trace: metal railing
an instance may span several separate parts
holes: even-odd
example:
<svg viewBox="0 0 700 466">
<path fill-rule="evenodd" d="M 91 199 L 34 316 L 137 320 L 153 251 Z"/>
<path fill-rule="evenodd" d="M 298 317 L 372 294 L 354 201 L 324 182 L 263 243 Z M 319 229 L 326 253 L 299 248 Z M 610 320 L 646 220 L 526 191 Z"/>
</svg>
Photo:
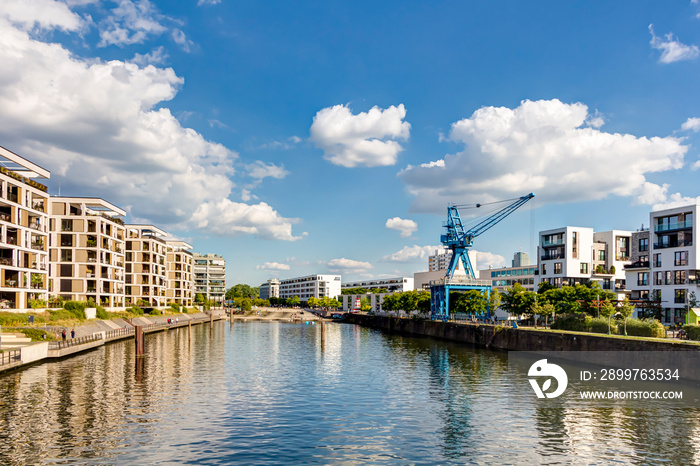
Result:
<svg viewBox="0 0 700 466">
<path fill-rule="evenodd" d="M 492 283 L 491 280 L 478 280 L 467 277 L 454 277 L 450 279 L 444 278 L 437 280 L 431 280 L 430 283 L 431 286 L 442 285 L 461 285 L 484 286 L 491 286 Z"/>
<path fill-rule="evenodd" d="M 658 233 L 659 232 L 684 229 L 688 229 L 692 228 L 692 220 L 688 220 L 680 222 L 673 222 L 666 224 L 658 224 L 654 226 L 654 231 Z"/>
<path fill-rule="evenodd" d="M 134 327 L 128 327 L 124 328 L 112 330 L 105 332 L 105 338 L 107 339 L 111 339 L 134 334 L 135 330 Z"/>
<path fill-rule="evenodd" d="M 101 340 L 101 334 L 95 334 L 91 335 L 77 338 L 59 341 L 53 341 L 49 342 L 49 350 L 62 349 L 83 344 L 85 344 L 100 340 Z"/>
<path fill-rule="evenodd" d="M 21 349 L 15 349 L 13 350 L 4 350 L 0 355 L 0 367 L 3 366 L 8 365 L 12 363 L 21 361 Z"/>
</svg>

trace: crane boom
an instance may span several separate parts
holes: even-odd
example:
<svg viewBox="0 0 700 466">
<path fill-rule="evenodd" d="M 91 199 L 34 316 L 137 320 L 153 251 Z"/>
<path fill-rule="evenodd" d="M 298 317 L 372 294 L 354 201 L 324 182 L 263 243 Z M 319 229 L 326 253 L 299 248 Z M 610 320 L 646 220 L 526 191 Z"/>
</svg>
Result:
<svg viewBox="0 0 700 466">
<path fill-rule="evenodd" d="M 467 276 L 475 279 L 476 277 L 467 253 L 469 248 L 473 245 L 473 239 L 487 231 L 534 197 L 533 192 L 517 199 L 513 202 L 466 231 L 463 224 L 457 206 L 448 206 L 447 222 L 443 225 L 446 229 L 445 234 L 441 235 L 441 242 L 453 252 L 451 260 L 446 273 L 446 278 L 451 279 L 460 260 L 462 261 Z"/>
</svg>

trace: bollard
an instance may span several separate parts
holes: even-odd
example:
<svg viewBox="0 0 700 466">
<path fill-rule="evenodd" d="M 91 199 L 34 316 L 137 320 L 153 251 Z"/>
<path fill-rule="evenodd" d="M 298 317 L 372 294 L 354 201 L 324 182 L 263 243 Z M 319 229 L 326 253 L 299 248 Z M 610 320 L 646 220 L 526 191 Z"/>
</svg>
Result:
<svg viewBox="0 0 700 466">
<path fill-rule="evenodd" d="M 135 330 L 134 337 L 135 335 L 136 356 L 143 356 L 144 352 L 144 347 L 145 341 L 144 334 L 142 326 L 135 326 Z"/>
</svg>

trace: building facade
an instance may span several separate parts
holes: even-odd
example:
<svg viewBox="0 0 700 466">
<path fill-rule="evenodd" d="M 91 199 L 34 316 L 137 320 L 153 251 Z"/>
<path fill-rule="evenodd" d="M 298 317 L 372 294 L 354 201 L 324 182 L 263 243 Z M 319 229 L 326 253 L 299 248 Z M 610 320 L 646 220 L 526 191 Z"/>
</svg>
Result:
<svg viewBox="0 0 700 466">
<path fill-rule="evenodd" d="M 261 284 L 259 288 L 259 296 L 261 299 L 280 298 L 280 281 L 275 278 L 269 280 L 265 283 Z"/>
<path fill-rule="evenodd" d="M 698 205 L 690 205 L 681 207 L 650 212 L 649 264 L 648 287 L 651 299 L 660 301 L 662 309 L 662 322 L 668 324 L 684 322 L 688 304 L 694 299 L 700 298 L 700 289 L 698 278 L 700 263 L 700 252 L 695 241 L 698 233 L 695 218 L 697 218 Z M 638 289 L 643 288 L 637 283 Z"/>
<path fill-rule="evenodd" d="M 410 291 L 414 290 L 414 281 L 413 277 L 395 277 L 397 278 L 373 279 L 346 283 L 341 285 L 341 290 L 356 288 L 379 289 L 385 289 L 387 293 Z"/>
<path fill-rule="evenodd" d="M 175 303 L 181 306 L 192 307 L 194 302 L 194 291 L 195 287 L 193 267 L 194 263 L 193 255 L 191 251 L 192 246 L 184 241 L 166 240 L 166 267 L 167 277 L 166 300 L 170 303 Z"/>
<path fill-rule="evenodd" d="M 332 298 L 336 298 L 341 295 L 341 275 L 310 275 L 308 276 L 280 280 L 279 288 L 280 298 L 287 299 L 298 296 L 302 302 L 307 301 L 310 297 L 319 298 L 327 297 Z"/>
<path fill-rule="evenodd" d="M 585 284 L 591 281 L 598 281 L 602 288 L 617 293 L 620 300 L 627 293 L 624 267 L 631 263 L 631 232 L 618 230 L 595 233 L 592 228 L 576 227 L 569 226 L 540 232 L 538 249 L 539 267 L 538 282 L 546 282 L 555 287 L 570 286 L 577 284 Z"/>
<path fill-rule="evenodd" d="M 125 286 L 125 300 L 127 306 L 138 305 L 157 307 L 166 306 L 166 293 L 167 283 L 166 260 L 167 249 L 165 240 L 166 232 L 152 225 L 126 225 Z"/>
<path fill-rule="evenodd" d="M 491 286 L 496 289 L 502 292 L 510 288 L 515 284 L 519 284 L 528 291 L 537 291 L 536 277 L 537 267 L 532 265 L 496 268 L 492 268 L 479 271 L 479 280 L 491 280 Z"/>
<path fill-rule="evenodd" d="M 443 251 L 435 250 L 435 254 L 428 257 L 428 271 L 431 272 L 447 270 L 452 257 L 452 251 L 445 249 Z M 474 271 L 478 270 L 477 266 L 476 253 L 472 250 L 468 251 L 468 256 Z M 460 262 L 456 265 L 458 269 L 464 267 Z"/>
<path fill-rule="evenodd" d="M 31 300 L 47 300 L 49 259 L 48 255 L 49 241 L 49 198 L 46 187 L 30 178 L 48 179 L 50 175 L 49 171 L 0 146 L 0 159 L 2 163 L 0 170 L 0 309 L 27 309 Z"/>
<path fill-rule="evenodd" d="M 206 254 L 194 253 L 194 268 L 195 294 L 201 294 L 207 300 L 216 302 L 223 306 L 226 292 L 225 285 L 225 261 L 221 256 L 214 254 Z"/>
<path fill-rule="evenodd" d="M 122 218 L 125 214 L 124 210 L 100 198 L 54 197 L 50 199 L 51 216 L 50 227 L 50 273 L 51 281 L 49 294 L 61 297 L 65 300 L 92 301 L 104 307 L 121 308 L 125 303 L 125 226 Z"/>
</svg>

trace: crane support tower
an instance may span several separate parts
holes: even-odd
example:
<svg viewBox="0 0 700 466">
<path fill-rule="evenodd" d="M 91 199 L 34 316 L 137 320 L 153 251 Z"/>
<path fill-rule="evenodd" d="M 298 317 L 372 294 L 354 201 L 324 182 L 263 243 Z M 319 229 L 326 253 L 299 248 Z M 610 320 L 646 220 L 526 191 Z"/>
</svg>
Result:
<svg viewBox="0 0 700 466">
<path fill-rule="evenodd" d="M 535 196 L 531 193 L 515 200 L 511 203 L 466 231 L 461 219 L 457 205 L 447 207 L 447 220 L 442 226 L 447 230 L 441 236 L 441 243 L 452 251 L 452 256 L 444 279 L 431 281 L 431 319 L 446 321 L 449 316 L 449 291 L 469 290 L 473 289 L 485 292 L 490 299 L 491 285 L 491 280 L 478 281 L 476 277 L 467 251 L 473 246 L 473 240 L 491 228 Z M 454 272 L 461 260 L 467 277 L 455 278 Z M 486 317 L 490 318 L 490 310 L 487 305 Z M 478 203 L 477 208 L 482 207 Z"/>
</svg>

